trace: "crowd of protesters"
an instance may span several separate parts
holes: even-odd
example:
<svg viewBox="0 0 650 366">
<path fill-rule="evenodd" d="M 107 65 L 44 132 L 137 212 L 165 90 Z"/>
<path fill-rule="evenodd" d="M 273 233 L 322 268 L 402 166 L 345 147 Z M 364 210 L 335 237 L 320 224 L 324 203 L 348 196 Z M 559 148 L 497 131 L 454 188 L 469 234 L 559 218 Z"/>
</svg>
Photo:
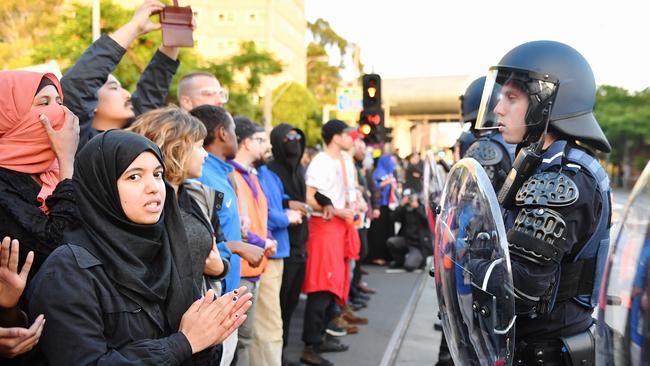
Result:
<svg viewBox="0 0 650 366">
<path fill-rule="evenodd" d="M 161 46 L 142 74 L 132 95 L 111 74 L 135 38 L 159 28 L 148 17 L 163 7 L 161 3 L 147 0 L 136 10 L 130 22 L 93 43 L 59 81 L 53 74 L 22 71 L 0 71 L 0 235 L 3 239 L 0 248 L 0 358 L 5 362 L 34 365 L 119 364 L 283 365 L 290 363 L 285 354 L 292 319 L 302 293 L 306 294 L 301 362 L 313 365 L 332 365 L 322 353 L 347 351 L 348 347 L 338 337 L 355 332 L 369 321 L 354 312 L 367 306 L 373 291 L 363 279 L 362 261 L 414 269 L 423 267 L 427 241 L 421 201 L 421 166 L 416 153 L 410 158 L 403 183 L 396 168 L 397 157 L 387 153 L 374 159 L 355 129 L 336 119 L 322 125 L 323 150 L 307 148 L 305 132 L 287 122 L 276 125 L 270 133 L 246 116 L 232 116 L 227 110 L 228 94 L 213 75 L 199 71 L 185 75 L 179 80 L 177 105 L 166 105 L 169 87 L 179 66 L 178 49 Z M 395 220 L 402 224 L 397 237 L 393 231 Z M 403 200 L 397 199 L 401 184 L 405 186 Z"/>
</svg>

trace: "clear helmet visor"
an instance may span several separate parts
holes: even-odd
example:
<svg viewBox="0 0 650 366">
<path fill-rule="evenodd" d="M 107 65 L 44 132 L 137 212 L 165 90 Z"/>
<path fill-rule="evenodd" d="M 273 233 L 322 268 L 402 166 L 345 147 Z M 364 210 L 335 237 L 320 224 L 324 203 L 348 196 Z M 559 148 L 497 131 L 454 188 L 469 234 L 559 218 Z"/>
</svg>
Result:
<svg viewBox="0 0 650 366">
<path fill-rule="evenodd" d="M 475 126 L 476 130 L 497 130 L 501 131 L 505 128 L 520 128 L 532 126 L 538 126 L 546 121 L 547 117 L 550 113 L 550 108 L 559 87 L 558 80 L 549 75 L 542 75 L 534 72 L 509 68 L 499 68 L 493 67 L 488 71 Z"/>
</svg>

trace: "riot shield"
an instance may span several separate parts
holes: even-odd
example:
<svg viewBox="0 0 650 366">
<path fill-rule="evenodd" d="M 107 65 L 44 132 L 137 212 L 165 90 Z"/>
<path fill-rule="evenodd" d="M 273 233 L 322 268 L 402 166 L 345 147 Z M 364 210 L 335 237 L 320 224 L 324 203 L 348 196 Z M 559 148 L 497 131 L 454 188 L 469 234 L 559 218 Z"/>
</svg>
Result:
<svg viewBox="0 0 650 366">
<path fill-rule="evenodd" d="M 624 210 L 621 223 L 612 237 L 613 245 L 605 270 L 599 300 L 598 313 L 596 365 L 648 365 L 650 361 L 650 211 L 650 163 L 648 163 L 632 191 Z"/>
<path fill-rule="evenodd" d="M 488 177 L 481 165 L 475 159 L 465 158 L 456 163 L 448 174 L 437 211 L 434 233 L 434 262 L 437 293 L 443 328 L 453 360 L 458 365 L 510 365 L 513 360 L 515 311 L 512 274 L 505 229 L 495 193 Z"/>
<path fill-rule="evenodd" d="M 439 204 L 445 180 L 445 174 L 444 170 L 437 161 L 434 152 L 429 152 L 425 158 L 423 173 L 423 192 L 426 205 L 425 207 L 431 229 L 435 226 L 435 209 Z"/>
</svg>

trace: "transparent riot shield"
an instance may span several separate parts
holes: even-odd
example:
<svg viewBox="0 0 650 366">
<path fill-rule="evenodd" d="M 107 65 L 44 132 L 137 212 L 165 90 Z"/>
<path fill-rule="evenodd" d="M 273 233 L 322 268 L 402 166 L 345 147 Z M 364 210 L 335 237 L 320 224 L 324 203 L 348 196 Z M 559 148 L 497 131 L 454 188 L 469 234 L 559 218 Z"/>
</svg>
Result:
<svg viewBox="0 0 650 366">
<path fill-rule="evenodd" d="M 616 227 L 612 236 L 613 244 L 603 277 L 598 308 L 597 349 L 596 357 L 597 365 L 650 365 L 650 163 L 648 163 L 632 191 L 624 210 L 621 225 Z"/>
<path fill-rule="evenodd" d="M 505 229 L 495 193 L 487 174 L 476 160 L 468 158 L 457 162 L 448 174 L 436 213 L 434 232 L 434 262 L 436 287 L 444 332 L 455 364 L 460 365 L 510 365 L 513 359 L 515 311 L 512 274 Z"/>
<path fill-rule="evenodd" d="M 435 210 L 439 203 L 445 181 L 445 172 L 438 162 L 433 152 L 429 152 L 425 158 L 423 173 L 423 189 L 424 199 L 426 203 L 425 207 L 430 226 L 432 229 L 435 225 Z"/>
</svg>

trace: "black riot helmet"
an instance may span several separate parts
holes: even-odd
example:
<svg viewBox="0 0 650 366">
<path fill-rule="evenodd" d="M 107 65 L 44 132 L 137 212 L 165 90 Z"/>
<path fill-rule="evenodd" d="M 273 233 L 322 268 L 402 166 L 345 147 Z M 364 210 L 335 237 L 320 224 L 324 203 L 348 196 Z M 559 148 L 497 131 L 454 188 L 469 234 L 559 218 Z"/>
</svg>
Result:
<svg viewBox="0 0 650 366">
<path fill-rule="evenodd" d="M 460 96 L 461 106 L 461 119 L 462 123 L 471 123 L 471 129 L 474 130 L 475 123 L 477 119 L 485 84 L 486 78 L 487 77 L 483 76 L 474 80 L 467 88 L 462 96 Z M 494 108 L 490 108 L 484 127 L 493 127 L 495 119 L 494 113 L 490 112 Z M 498 86 L 492 89 L 493 96 L 492 100 L 496 103 L 500 90 Z"/>
<path fill-rule="evenodd" d="M 503 98 L 502 94 L 511 87 L 528 94 L 528 106 L 525 118 L 527 133 L 523 140 L 528 143 L 537 141 L 547 129 L 555 130 L 594 148 L 609 153 L 611 148 L 607 140 L 593 114 L 596 88 L 593 72 L 584 57 L 574 49 L 562 43 L 553 41 L 534 41 L 517 46 L 505 55 L 497 65 L 490 68 L 486 82 L 476 124 L 477 129 L 490 128 L 489 115 Z M 503 88 L 498 101 L 494 103 L 492 95 L 495 87 Z"/>
</svg>

